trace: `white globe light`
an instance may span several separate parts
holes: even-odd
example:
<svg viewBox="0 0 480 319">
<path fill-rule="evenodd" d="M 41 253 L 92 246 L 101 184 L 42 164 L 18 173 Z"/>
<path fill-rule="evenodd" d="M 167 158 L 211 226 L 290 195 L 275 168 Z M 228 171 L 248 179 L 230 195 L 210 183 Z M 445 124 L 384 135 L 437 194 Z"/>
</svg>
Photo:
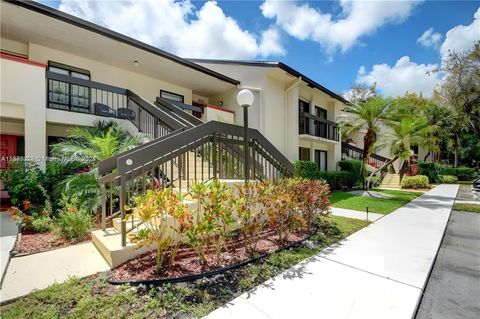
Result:
<svg viewBox="0 0 480 319">
<path fill-rule="evenodd" d="M 237 101 L 240 106 L 247 106 L 247 107 L 252 105 L 254 101 L 254 96 L 252 92 L 250 90 L 246 89 L 243 89 L 239 91 L 237 95 Z"/>
</svg>

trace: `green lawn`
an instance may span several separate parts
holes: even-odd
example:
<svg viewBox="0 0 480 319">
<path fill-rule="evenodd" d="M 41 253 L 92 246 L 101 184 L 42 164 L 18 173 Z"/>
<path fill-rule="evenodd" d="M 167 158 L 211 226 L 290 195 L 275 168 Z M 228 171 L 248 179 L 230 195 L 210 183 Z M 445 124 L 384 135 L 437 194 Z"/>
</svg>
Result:
<svg viewBox="0 0 480 319">
<path fill-rule="evenodd" d="M 310 249 L 302 245 L 292 249 L 276 253 L 267 258 L 230 272 L 216 278 L 205 281 L 199 280 L 189 283 L 179 283 L 148 287 L 143 291 L 139 291 L 128 285 L 114 286 L 107 283 L 104 275 L 96 275 L 82 279 L 74 278 L 65 283 L 52 285 L 48 288 L 32 293 L 0 308 L 2 319 L 19 318 L 41 319 L 60 318 L 182 318 L 202 317 L 239 295 L 289 268 L 293 265 L 316 254 L 326 247 L 339 241 L 369 224 L 365 221 L 336 216 L 331 216 L 323 219 L 320 225 L 321 231 L 311 239 L 318 246 Z"/>
<path fill-rule="evenodd" d="M 480 213 L 480 204 L 459 203 L 458 203 L 454 203 L 452 210 L 467 212 Z"/>
<path fill-rule="evenodd" d="M 384 190 L 374 189 L 374 191 L 394 196 L 390 199 L 372 198 L 354 195 L 344 192 L 333 192 L 329 197 L 331 206 L 341 208 L 361 211 L 365 212 L 367 205 L 370 212 L 374 213 L 387 214 L 403 206 L 412 200 L 423 194 L 422 192 L 408 191 Z"/>
</svg>

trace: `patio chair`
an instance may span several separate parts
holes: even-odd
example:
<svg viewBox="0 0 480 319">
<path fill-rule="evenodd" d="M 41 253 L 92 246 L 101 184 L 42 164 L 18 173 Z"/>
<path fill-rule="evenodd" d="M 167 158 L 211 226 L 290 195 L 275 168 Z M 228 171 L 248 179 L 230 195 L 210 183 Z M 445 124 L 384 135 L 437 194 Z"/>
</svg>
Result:
<svg viewBox="0 0 480 319">
<path fill-rule="evenodd" d="M 116 112 L 108 106 L 104 104 L 100 103 L 94 103 L 95 113 L 97 115 L 109 117 L 114 117 L 116 116 Z"/>
<path fill-rule="evenodd" d="M 119 108 L 117 112 L 117 117 L 120 119 L 125 119 L 133 121 L 136 117 L 136 113 L 132 110 L 128 108 Z"/>
</svg>

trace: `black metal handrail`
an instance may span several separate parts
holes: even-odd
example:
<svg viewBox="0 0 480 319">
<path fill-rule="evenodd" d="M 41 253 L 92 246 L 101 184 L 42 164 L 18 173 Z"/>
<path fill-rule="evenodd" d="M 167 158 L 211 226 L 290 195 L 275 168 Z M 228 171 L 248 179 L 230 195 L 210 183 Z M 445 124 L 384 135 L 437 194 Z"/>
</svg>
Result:
<svg viewBox="0 0 480 319">
<path fill-rule="evenodd" d="M 360 148 L 349 144 L 344 142 L 342 142 L 342 152 L 346 157 L 355 159 L 360 160 L 362 160 L 363 154 L 363 149 Z M 390 160 L 389 158 L 380 155 L 373 153 L 375 154 L 371 154 L 368 160 L 369 165 L 376 167 L 380 167 L 386 162 Z"/>
<path fill-rule="evenodd" d="M 301 113 L 299 120 L 299 134 L 306 134 L 331 140 L 335 141 L 339 141 L 339 129 L 337 124 L 321 117 L 316 116 L 308 113 Z"/>
<path fill-rule="evenodd" d="M 164 108 L 168 110 L 174 114 L 180 119 L 186 123 L 187 125 L 191 127 L 199 125 L 205 123 L 202 120 L 186 112 L 167 100 L 160 97 L 156 97 L 155 105 L 161 108 Z"/>
</svg>

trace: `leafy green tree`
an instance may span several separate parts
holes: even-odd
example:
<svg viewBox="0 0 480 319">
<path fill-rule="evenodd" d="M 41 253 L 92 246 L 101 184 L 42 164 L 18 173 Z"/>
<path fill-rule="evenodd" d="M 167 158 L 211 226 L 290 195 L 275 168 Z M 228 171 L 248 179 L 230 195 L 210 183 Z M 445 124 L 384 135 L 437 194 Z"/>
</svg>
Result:
<svg viewBox="0 0 480 319">
<path fill-rule="evenodd" d="M 389 122 L 390 132 L 386 134 L 386 139 L 390 147 L 390 153 L 393 157 L 381 167 L 370 174 L 367 185 L 368 187 L 370 184 L 371 178 L 377 173 L 399 159 L 404 160 L 408 160 L 412 154 L 411 147 L 416 145 L 420 145 L 424 139 L 432 129 L 424 118 L 420 117 L 416 118 L 406 117 L 398 121 Z"/>
<path fill-rule="evenodd" d="M 442 66 L 438 71 L 444 72 L 445 76 L 439 91 L 436 97 L 451 108 L 453 112 L 453 120 L 451 123 L 451 145 L 453 149 L 454 161 L 454 166 L 459 165 L 459 154 L 461 151 L 462 143 L 461 139 L 465 132 L 473 134 L 476 138 L 480 138 L 480 41 L 477 41 L 471 50 L 463 52 L 450 52 L 446 59 L 442 62 Z M 476 161 L 480 160 L 480 155 L 476 154 L 475 157 Z"/>
<path fill-rule="evenodd" d="M 95 214 L 101 208 L 101 197 L 100 188 L 98 184 L 98 163 L 115 155 L 128 150 L 142 143 L 147 138 L 142 135 L 133 137 L 114 122 L 98 121 L 91 127 L 77 127 L 71 128 L 68 132 L 67 138 L 56 144 L 52 145 L 51 151 L 53 156 L 61 158 L 58 165 L 70 165 L 70 161 L 81 163 L 85 168 L 82 172 L 78 172 L 69 176 L 63 181 L 59 183 L 58 190 L 70 197 L 76 196 L 81 207 Z"/>
<path fill-rule="evenodd" d="M 363 166 L 362 167 L 362 176 L 364 176 L 368 159 L 374 151 L 382 126 L 386 124 L 389 120 L 389 112 L 392 105 L 392 100 L 387 98 L 375 97 L 356 104 L 347 105 L 344 110 L 348 115 L 342 118 L 340 122 L 343 137 L 349 137 L 353 132 L 365 131 L 364 140 L 364 147 L 362 157 Z"/>
</svg>

